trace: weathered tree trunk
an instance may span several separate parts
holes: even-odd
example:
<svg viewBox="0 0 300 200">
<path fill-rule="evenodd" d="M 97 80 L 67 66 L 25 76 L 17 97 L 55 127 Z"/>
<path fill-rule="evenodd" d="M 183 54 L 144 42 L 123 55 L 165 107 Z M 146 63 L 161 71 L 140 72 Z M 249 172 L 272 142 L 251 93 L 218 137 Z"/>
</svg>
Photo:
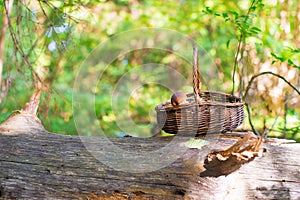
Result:
<svg viewBox="0 0 300 200">
<path fill-rule="evenodd" d="M 210 144 L 200 149 L 189 149 L 170 165 L 151 172 L 132 173 L 124 171 L 118 171 L 99 161 L 86 149 L 87 145 L 95 146 L 105 144 L 106 137 L 89 137 L 65 136 L 47 133 L 34 135 L 26 134 L 2 135 L 0 132 L 0 199 L 300 199 L 300 158 L 298 154 L 300 150 L 300 144 L 293 143 L 283 144 L 267 142 L 262 145 L 267 150 L 262 157 L 257 157 L 253 160 L 240 166 L 231 166 L 232 171 L 228 171 L 228 166 L 221 163 L 216 168 L 216 172 L 208 170 L 201 152 L 207 151 L 212 146 L 217 149 L 225 149 L 237 141 L 231 138 L 220 138 L 210 141 Z M 161 148 L 171 142 L 172 137 L 152 138 L 135 138 L 125 137 L 123 138 L 108 138 L 111 142 L 126 151 L 133 150 L 129 157 L 140 151 L 150 151 Z M 138 163 L 125 163 L 116 156 L 117 152 L 106 152 L 102 146 L 98 146 L 99 155 L 110 155 L 111 162 L 119 162 L 119 166 L 128 164 L 145 170 L 154 163 L 146 159 L 141 167 Z M 228 175 L 219 175 L 223 173 Z"/>
</svg>

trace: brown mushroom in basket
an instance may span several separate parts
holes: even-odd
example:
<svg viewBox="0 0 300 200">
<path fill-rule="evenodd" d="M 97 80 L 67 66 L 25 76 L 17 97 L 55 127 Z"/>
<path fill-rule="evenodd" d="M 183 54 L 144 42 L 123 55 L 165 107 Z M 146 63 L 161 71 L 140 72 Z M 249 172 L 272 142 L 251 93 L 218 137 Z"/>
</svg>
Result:
<svg viewBox="0 0 300 200">
<path fill-rule="evenodd" d="M 187 97 L 185 93 L 181 92 L 177 92 L 173 94 L 171 98 L 171 104 L 175 107 L 176 107 L 185 103 L 186 103 L 186 101 Z"/>
</svg>

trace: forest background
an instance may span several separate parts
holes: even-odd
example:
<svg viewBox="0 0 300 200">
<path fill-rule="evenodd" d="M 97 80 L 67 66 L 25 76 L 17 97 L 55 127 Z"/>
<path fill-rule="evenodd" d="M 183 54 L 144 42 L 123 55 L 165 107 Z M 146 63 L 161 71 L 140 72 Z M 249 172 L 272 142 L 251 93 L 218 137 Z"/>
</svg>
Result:
<svg viewBox="0 0 300 200">
<path fill-rule="evenodd" d="M 34 86 L 41 84 L 43 89 L 39 115 L 46 129 L 54 133 L 77 135 L 77 130 L 73 119 L 72 100 L 74 81 L 82 63 L 96 46 L 120 33 L 141 28 L 161 28 L 176 31 L 193 39 L 210 55 L 217 70 L 216 82 L 220 85 L 217 89 L 240 96 L 248 104 L 245 108 L 246 118 L 240 129 L 250 129 L 254 127 L 258 133 L 267 132 L 269 136 L 293 139 L 300 141 L 300 97 L 299 93 L 300 79 L 300 2 L 292 0 L 235 0 L 231 1 L 219 0 L 214 1 L 210 0 L 196 1 L 188 0 L 166 1 L 119 0 L 111 1 L 89 1 L 85 0 L 55 1 L 22 0 L 18 1 L 5 1 L 12 3 L 11 11 L 8 2 L 5 6 L 2 0 L 0 23 L 2 27 L 1 39 L 5 41 L 5 47 L 0 56 L 3 63 L 1 93 L 0 122 L 4 121 L 14 110 L 19 110 L 31 96 Z M 123 131 L 116 123 L 116 116 L 123 113 L 115 113 L 112 108 L 111 96 L 116 84 L 125 73 L 144 63 L 159 63 L 172 67 L 185 76 L 192 84 L 191 69 L 173 54 L 163 51 L 142 49 L 128 53 L 125 57 L 118 57 L 101 76 L 101 83 L 94 89 L 96 114 L 103 130 L 107 135 L 120 136 Z M 129 134 L 145 137 L 150 136 L 151 123 L 155 122 L 155 106 L 171 98 L 172 91 L 155 85 L 147 85 L 134 92 L 134 98 L 126 99 L 130 112 L 126 113 L 137 125 L 148 127 L 148 132 Z M 146 74 L 138 74 L 132 77 L 132 81 L 139 83 Z M 3 33 L 5 18 L 9 15 L 7 30 Z M 181 89 L 187 92 L 193 91 L 191 87 Z M 172 74 L 167 74 L 170 79 L 174 78 Z"/>
</svg>

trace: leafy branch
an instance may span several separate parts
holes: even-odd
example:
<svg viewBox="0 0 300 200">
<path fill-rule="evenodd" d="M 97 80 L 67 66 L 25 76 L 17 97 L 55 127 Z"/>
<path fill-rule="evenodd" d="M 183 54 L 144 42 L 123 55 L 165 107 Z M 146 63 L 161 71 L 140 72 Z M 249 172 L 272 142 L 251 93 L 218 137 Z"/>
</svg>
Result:
<svg viewBox="0 0 300 200">
<path fill-rule="evenodd" d="M 245 41 L 246 37 L 251 35 L 253 34 L 257 34 L 261 31 L 259 28 L 250 26 L 252 22 L 252 18 L 257 16 L 253 13 L 259 5 L 259 7 L 262 7 L 263 5 L 261 0 L 253 0 L 248 10 L 246 15 L 244 17 L 243 15 L 239 17 L 238 13 L 234 13 L 237 19 L 234 21 L 237 26 L 239 31 L 240 31 L 240 38 L 239 36 L 237 51 L 235 57 L 233 70 L 232 81 L 233 86 L 232 91 L 232 95 L 234 94 L 235 88 L 235 75 L 237 70 L 238 62 L 238 58 L 240 54 L 241 56 L 240 60 L 243 60 Z M 243 75 L 243 72 L 240 79 L 240 94 L 242 97 L 242 81 L 241 79 Z M 226 18 L 227 22 L 231 18 Z M 244 46 L 243 47 L 243 48 L 240 47 Z"/>
<path fill-rule="evenodd" d="M 300 69 L 300 65 L 296 64 L 292 59 L 292 55 L 293 56 L 300 53 L 300 48 L 296 49 L 290 48 L 289 47 L 288 52 L 283 52 L 289 55 L 276 55 L 273 51 L 271 54 L 272 57 L 276 59 L 272 61 L 272 64 L 277 63 L 275 62 L 279 62 L 282 63 L 287 61 L 288 65 L 292 67 L 297 68 L 299 71 Z"/>
<path fill-rule="evenodd" d="M 268 74 L 275 76 L 283 80 L 300 95 L 299 89 L 282 76 L 278 74 L 271 72 L 263 72 L 255 75 L 250 79 L 243 95 L 243 77 L 245 76 L 244 71 L 244 66 L 243 62 L 244 58 L 244 53 L 246 45 L 246 38 L 250 36 L 255 35 L 261 32 L 259 28 L 252 25 L 253 20 L 256 16 L 255 12 L 258 8 L 262 8 L 264 5 L 261 0 L 252 0 L 246 14 L 242 15 L 235 11 L 224 12 L 220 14 L 220 13 L 214 11 L 208 7 L 203 11 L 205 13 L 223 17 L 225 20 L 225 22 L 230 22 L 234 24 L 239 32 L 238 43 L 236 52 L 234 60 L 233 72 L 232 77 L 232 85 L 233 85 L 231 93 L 234 94 L 236 82 L 236 74 L 238 70 L 238 63 L 242 61 L 242 65 L 240 69 L 239 84 L 239 93 L 245 102 L 246 107 L 248 114 L 249 123 L 254 133 L 258 134 L 252 122 L 251 117 L 251 109 L 249 104 L 245 100 L 251 86 L 253 82 L 257 77 Z M 274 53 L 270 54 L 276 59 L 271 63 L 278 62 L 287 62 L 289 66 L 291 66 L 300 70 L 300 66 L 295 63 L 292 59 L 292 56 L 279 56 Z M 300 53 L 300 49 L 295 49 L 289 48 L 290 53 L 293 55 Z M 227 47 L 229 46 L 230 40 L 227 41 Z"/>
<path fill-rule="evenodd" d="M 212 14 L 218 17 L 224 17 L 222 18 L 226 21 L 224 22 L 230 22 L 234 24 L 239 32 L 238 43 L 237 50 L 235 55 L 234 62 L 232 78 L 232 85 L 233 85 L 231 94 L 234 94 L 235 88 L 235 73 L 236 75 L 239 59 L 240 56 L 240 61 L 243 61 L 244 51 L 246 43 L 245 41 L 247 36 L 255 35 L 261 32 L 262 31 L 258 27 L 252 26 L 253 18 L 257 17 L 256 16 L 255 12 L 257 8 L 262 8 L 264 5 L 261 0 L 252 0 L 252 1 L 247 11 L 246 15 L 240 15 L 238 12 L 234 11 L 224 12 L 221 14 L 217 12 L 214 12 L 211 8 L 207 7 L 206 8 L 206 9 L 202 11 L 207 14 Z M 240 96 L 242 96 L 242 91 L 243 87 L 242 82 L 243 72 L 243 68 L 242 71 L 240 78 L 239 88 L 240 92 Z M 227 43 L 227 47 L 229 46 L 230 40 L 228 40 Z"/>
</svg>

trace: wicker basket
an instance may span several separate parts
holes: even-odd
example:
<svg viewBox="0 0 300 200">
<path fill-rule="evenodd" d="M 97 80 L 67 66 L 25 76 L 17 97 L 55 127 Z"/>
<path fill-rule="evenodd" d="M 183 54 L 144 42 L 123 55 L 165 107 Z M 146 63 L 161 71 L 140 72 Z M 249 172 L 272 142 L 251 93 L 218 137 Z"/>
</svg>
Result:
<svg viewBox="0 0 300 200">
<path fill-rule="evenodd" d="M 201 87 L 200 74 L 198 64 L 198 49 L 194 47 L 193 81 L 194 89 L 194 93 L 187 94 L 187 99 L 185 103 L 175 107 L 168 101 L 155 107 L 157 114 L 157 122 L 159 127 L 166 132 L 171 134 L 184 133 L 196 135 L 211 133 L 224 133 L 232 130 L 239 126 L 243 122 L 244 116 L 244 103 L 238 97 L 220 92 L 212 91 L 200 91 Z"/>
</svg>

